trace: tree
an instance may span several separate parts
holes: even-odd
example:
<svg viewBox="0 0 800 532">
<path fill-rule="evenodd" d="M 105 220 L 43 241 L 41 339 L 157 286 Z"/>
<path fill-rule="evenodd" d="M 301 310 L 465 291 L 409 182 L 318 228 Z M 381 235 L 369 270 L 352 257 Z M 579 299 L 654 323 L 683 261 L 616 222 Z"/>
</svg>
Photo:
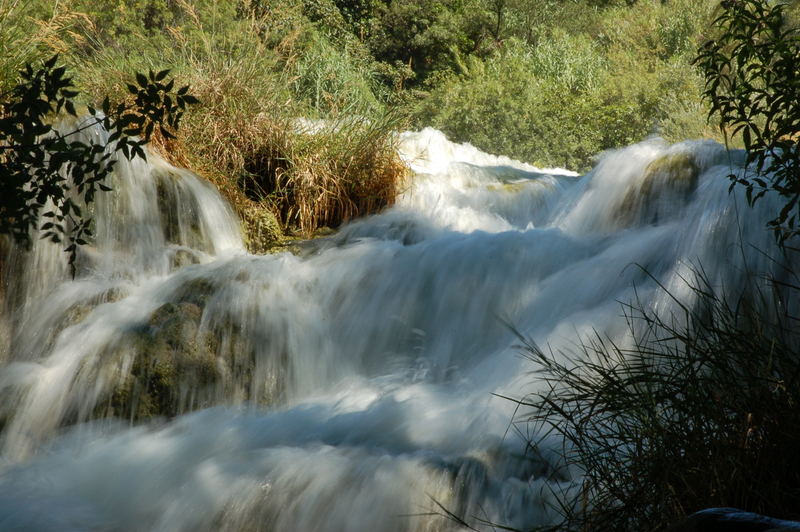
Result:
<svg viewBox="0 0 800 532">
<path fill-rule="evenodd" d="M 79 203 L 85 206 L 93 202 L 96 191 L 107 191 L 111 188 L 104 182 L 115 166 L 118 152 L 129 160 L 135 157 L 146 158 L 143 146 L 150 141 L 157 128 L 166 138 L 173 138 L 187 105 L 198 102 L 186 85 L 174 91 L 174 80 L 167 80 L 168 70 L 136 75 L 136 83 L 127 86 L 133 100 L 112 105 L 107 97 L 99 111 L 89 106 L 87 116 L 77 122 L 76 128 L 65 132 L 55 128 L 53 123 L 62 111 L 77 118 L 75 99 L 79 94 L 63 66 L 57 66 L 58 56 L 53 56 L 36 70 L 29 63 L 20 73 L 20 80 L 12 89 L 0 96 L 0 235 L 8 234 L 17 242 L 30 247 L 32 230 L 42 230 L 42 237 L 57 243 L 64 241 L 73 273 L 77 250 L 91 234 L 91 220 L 83 211 Z M 109 132 L 108 143 L 76 140 L 76 133 L 99 124 Z"/>
<path fill-rule="evenodd" d="M 740 134 L 747 153 L 747 162 L 754 165 L 755 171 L 739 175 L 730 174 L 732 188 L 738 184 L 746 187 L 747 200 L 752 205 L 769 190 L 777 192 L 786 200 L 777 216 L 768 223 L 780 244 L 800 233 L 800 149 L 798 142 L 800 123 L 800 31 L 786 23 L 783 4 L 764 0 L 726 0 L 721 3 L 721 11 L 715 22 L 719 29 L 718 37 L 705 43 L 695 61 L 705 76 L 705 97 L 712 103 L 709 117 L 718 114 L 720 128 L 725 136 Z"/>
</svg>

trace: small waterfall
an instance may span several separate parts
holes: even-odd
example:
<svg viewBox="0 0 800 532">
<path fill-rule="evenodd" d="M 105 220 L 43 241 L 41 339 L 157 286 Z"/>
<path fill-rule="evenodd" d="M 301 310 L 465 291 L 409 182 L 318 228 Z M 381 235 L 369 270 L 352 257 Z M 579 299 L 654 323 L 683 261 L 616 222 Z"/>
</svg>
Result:
<svg viewBox="0 0 800 532">
<path fill-rule="evenodd" d="M 333 236 L 306 243 L 299 254 L 249 255 L 243 252 L 237 222 L 216 192 L 188 171 L 174 168 L 153 154 L 145 161 L 122 162 L 115 173 L 112 193 L 100 195 L 94 209 L 97 240 L 82 250 L 76 279 L 71 279 L 58 246 L 39 240 L 29 253 L 8 249 L 2 278 L 6 282 L 0 362 L 0 529 L 47 530 L 347 530 L 430 531 L 460 529 L 456 523 L 436 515 L 441 506 L 456 514 L 523 529 L 553 521 L 553 496 L 572 481 L 556 470 L 558 442 L 532 456 L 511 422 L 515 404 L 498 396 L 521 397 L 539 388 L 509 326 L 557 350 L 596 330 L 624 343 L 627 330 L 619 305 L 635 297 L 665 314 L 675 309 L 653 280 L 690 299 L 683 280 L 694 265 L 701 265 L 713 285 L 735 293 L 750 277 L 779 272 L 774 242 L 764 226 L 776 204 L 769 196 L 750 210 L 737 190 L 729 195 L 726 175 L 743 160 L 715 143 L 649 141 L 607 154 L 585 177 L 560 169 L 541 169 L 449 142 L 440 131 L 403 133 L 399 150 L 415 177 L 396 205 L 384 213 L 349 223 Z"/>
<path fill-rule="evenodd" d="M 119 160 L 111 177 L 112 192 L 98 194 L 89 211 L 94 220 L 94 240 L 81 248 L 76 266 L 77 276 L 72 280 L 62 246 L 33 236 L 32 249 L 27 252 L 9 243 L 6 258 L 2 263 L 6 282 L 3 315 L 8 338 L 0 348 L 0 360 L 7 362 L 0 375 L 0 423 L 6 424 L 2 440 L 10 454 L 27 454 L 33 444 L 68 422 L 83 421 L 96 416 L 96 399 L 108 386 L 109 372 L 116 375 L 125 372 L 124 357 L 115 360 L 107 346 L 129 339 L 124 334 L 126 328 L 135 328 L 150 311 L 139 301 L 142 288 L 188 264 L 208 263 L 221 257 L 243 253 L 239 226 L 232 212 L 213 187 L 190 172 L 173 167 L 152 152 L 147 159 Z M 97 125 L 78 132 L 78 141 L 105 144 L 109 135 Z M 122 333 L 125 338 L 111 340 Z"/>
</svg>

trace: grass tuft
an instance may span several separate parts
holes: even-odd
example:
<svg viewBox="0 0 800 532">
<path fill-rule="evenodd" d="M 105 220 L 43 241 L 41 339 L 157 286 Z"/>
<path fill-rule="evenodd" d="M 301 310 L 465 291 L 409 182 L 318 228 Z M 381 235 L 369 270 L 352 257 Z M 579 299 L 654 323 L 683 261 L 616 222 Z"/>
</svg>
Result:
<svg viewBox="0 0 800 532">
<path fill-rule="evenodd" d="M 625 307 L 633 346 L 621 346 L 599 335 L 585 340 L 573 354 L 546 350 L 523 338 L 524 351 L 536 364 L 535 376 L 546 384 L 545 391 L 525 398 L 520 405 L 530 408 L 522 422 L 531 425 L 544 439 L 532 443 L 533 448 L 555 435 L 564 440 L 562 472 L 579 471 L 573 491 L 560 494 L 562 521 L 554 530 L 663 530 L 692 512 L 709 507 L 733 507 L 788 519 L 800 518 L 800 388 L 800 331 L 796 307 L 800 284 L 790 270 L 785 280 L 760 285 L 732 300 L 721 295 L 700 271 L 689 281 L 697 303 L 689 305 L 676 300 L 680 313 L 665 318 L 638 301 Z"/>
</svg>

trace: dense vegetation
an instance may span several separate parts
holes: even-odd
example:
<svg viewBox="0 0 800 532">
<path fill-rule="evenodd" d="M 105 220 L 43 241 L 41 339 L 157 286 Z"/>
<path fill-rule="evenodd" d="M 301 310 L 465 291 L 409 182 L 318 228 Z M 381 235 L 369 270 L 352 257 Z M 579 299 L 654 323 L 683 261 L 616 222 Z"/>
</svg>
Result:
<svg viewBox="0 0 800 532">
<path fill-rule="evenodd" d="M 796 243 L 800 188 L 800 158 L 797 141 L 800 130 L 800 111 L 796 99 L 800 85 L 800 29 L 783 4 L 749 0 L 725 0 L 715 19 L 715 34 L 703 46 L 696 60 L 705 75 L 704 93 L 727 141 L 729 135 L 741 134 L 749 169 L 729 175 L 732 187 L 743 186 L 750 205 L 768 193 L 778 193 L 785 203 L 769 223 L 781 248 L 771 260 L 779 267 L 774 277 L 749 271 L 746 286 L 724 290 L 713 285 L 700 268 L 684 280 L 694 297 L 672 297 L 679 311 L 666 317 L 638 300 L 625 306 L 632 346 L 621 345 L 599 335 L 584 340 L 574 352 L 553 354 L 522 337 L 524 350 L 536 364 L 538 377 L 547 384 L 545 391 L 519 402 L 530 410 L 523 423 L 537 425 L 537 434 L 558 434 L 563 442 L 564 471 L 579 470 L 582 485 L 560 496 L 563 520 L 556 530 L 713 530 L 773 528 L 766 524 L 735 524 L 721 520 L 716 524 L 679 525 L 682 517 L 707 507 L 731 507 L 794 519 L 799 519 L 800 479 L 796 449 L 800 439 L 797 378 L 800 373 L 800 339 L 798 335 L 798 259 Z"/>
<path fill-rule="evenodd" d="M 797 304 L 800 281 L 793 271 L 785 271 L 781 282 L 753 279 L 743 293 L 723 295 L 699 270 L 686 281 L 698 300 L 693 304 L 678 301 L 679 316 L 660 316 L 640 301 L 624 307 L 634 344 L 625 347 L 601 336 L 581 339 L 581 346 L 569 353 L 552 353 L 523 338 L 524 352 L 533 360 L 537 377 L 547 383 L 545 391 L 520 401 L 527 413 L 521 421 L 536 427 L 535 433 L 547 435 L 532 443 L 532 450 L 556 433 L 564 439 L 565 460 L 557 470 L 567 475 L 576 470 L 582 472 L 580 490 L 557 494 L 564 522 L 550 530 L 606 530 L 623 531 L 666 530 L 687 515 L 706 508 L 731 507 L 787 519 L 800 519 L 800 464 L 795 450 L 800 440 L 800 393 L 796 384 L 800 368 Z"/>
<path fill-rule="evenodd" d="M 416 3 L 385 0 L 199 0 L 73 1 L 16 0 L 0 3 L 0 91 L 8 90 L 25 63 L 38 64 L 59 51 L 86 103 L 96 105 L 108 94 L 113 102 L 125 101 L 131 73 L 170 68 L 182 84 L 190 84 L 202 103 L 186 120 L 177 140 L 156 135 L 155 141 L 172 160 L 193 167 L 217 183 L 250 227 L 262 226 L 266 207 L 276 215 L 283 229 L 305 232 L 391 204 L 405 172 L 393 152 L 391 131 L 401 127 L 437 126 L 456 141 L 469 141 L 485 151 L 502 153 L 541 165 L 587 169 L 597 153 L 657 134 L 671 140 L 715 135 L 706 123 L 707 106 L 701 100 L 703 78 L 692 60 L 717 3 L 713 1 L 616 1 L 422 0 Z M 320 135 L 308 135 L 308 128 L 319 129 L 319 123 L 299 123 L 298 117 L 328 120 Z M 264 248 L 263 236 L 253 235 L 251 248 Z"/>
<path fill-rule="evenodd" d="M 96 191 L 111 191 L 110 187 L 104 183 L 118 161 L 117 156 L 146 158 L 144 147 L 157 131 L 166 138 L 173 138 L 187 105 L 197 102 L 186 85 L 176 89 L 174 80 L 168 79 L 169 70 L 136 74 L 136 84 L 128 84 L 131 100 L 112 107 L 107 97 L 98 111 L 89 106 L 85 115 L 79 116 L 73 100 L 79 95 L 56 54 L 36 70 L 29 63 L 20 73 L 20 81 L 0 98 L 0 235 L 9 234 L 17 242 L 30 248 L 32 231 L 41 229 L 43 237 L 55 243 L 64 242 L 69 264 L 74 276 L 78 245 L 85 245 L 92 235 L 91 218 L 83 215 L 82 209 L 92 204 Z M 108 138 L 96 138 L 82 133 L 98 125 L 108 132 Z M 54 126 L 52 117 L 60 115 L 58 127 Z"/>
<path fill-rule="evenodd" d="M 800 233 L 800 148 L 797 143 L 800 117 L 800 102 L 796 101 L 800 90 L 798 63 L 800 56 L 800 26 L 786 16 L 786 5 L 779 3 L 772 4 L 754 0 L 741 0 L 737 2 L 723 2 L 721 13 L 714 22 L 720 31 L 718 37 L 706 43 L 696 61 L 702 67 L 706 80 L 704 95 L 710 100 L 712 111 L 718 114 L 723 131 L 730 129 L 734 135 L 740 132 L 748 161 L 756 169 L 748 175 L 739 177 L 731 175 L 732 187 L 737 184 L 745 186 L 748 202 L 752 204 L 772 189 L 780 194 L 786 202 L 769 224 L 779 241 L 784 242 Z"/>
</svg>

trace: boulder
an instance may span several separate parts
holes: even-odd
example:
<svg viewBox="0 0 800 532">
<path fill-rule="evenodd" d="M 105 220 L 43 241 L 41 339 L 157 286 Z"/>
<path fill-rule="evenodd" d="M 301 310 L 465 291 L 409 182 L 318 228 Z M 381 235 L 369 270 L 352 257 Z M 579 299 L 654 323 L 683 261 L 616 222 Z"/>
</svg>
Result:
<svg viewBox="0 0 800 532">
<path fill-rule="evenodd" d="M 671 527 L 667 532 L 779 532 L 800 531 L 800 522 L 778 519 L 733 508 L 711 508 L 696 512 L 688 517 L 682 522 Z"/>
<path fill-rule="evenodd" d="M 645 170 L 639 186 L 628 190 L 618 211 L 618 219 L 627 225 L 634 222 L 643 223 L 654 223 L 677 212 L 681 206 L 689 201 L 698 183 L 700 172 L 700 167 L 692 154 L 688 152 L 675 152 L 665 154 L 649 163 Z"/>
</svg>

